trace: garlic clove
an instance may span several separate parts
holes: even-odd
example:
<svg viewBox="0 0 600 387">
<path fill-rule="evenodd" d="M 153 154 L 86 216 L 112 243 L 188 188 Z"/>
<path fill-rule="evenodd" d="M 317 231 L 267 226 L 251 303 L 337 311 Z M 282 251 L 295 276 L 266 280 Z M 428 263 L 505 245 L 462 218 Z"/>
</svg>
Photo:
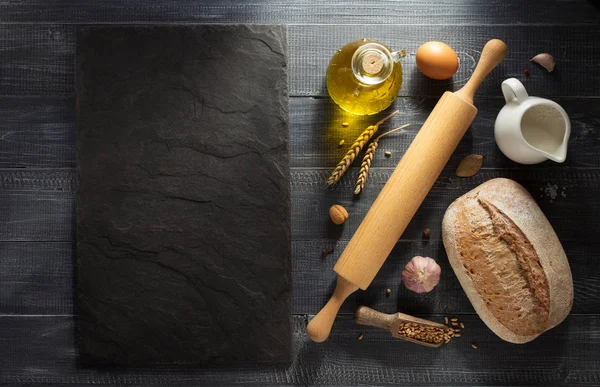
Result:
<svg viewBox="0 0 600 387">
<path fill-rule="evenodd" d="M 552 55 L 551 55 L 547 53 L 540 53 L 532 58 L 530 61 L 536 63 L 545 68 L 548 72 L 552 72 L 554 69 L 555 65 L 555 61 Z"/>
<path fill-rule="evenodd" d="M 440 281 L 441 268 L 432 258 L 419 256 L 415 256 L 407 264 L 402 274 L 402 280 L 407 289 L 411 290 L 418 293 L 423 293 L 431 291 Z"/>
</svg>

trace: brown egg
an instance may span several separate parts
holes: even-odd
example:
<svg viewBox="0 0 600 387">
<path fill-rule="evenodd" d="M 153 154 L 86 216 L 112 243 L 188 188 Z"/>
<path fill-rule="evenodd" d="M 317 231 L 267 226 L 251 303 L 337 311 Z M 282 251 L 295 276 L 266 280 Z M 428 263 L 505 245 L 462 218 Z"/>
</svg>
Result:
<svg viewBox="0 0 600 387">
<path fill-rule="evenodd" d="M 441 42 L 431 41 L 420 46 L 416 53 L 416 60 L 417 66 L 422 73 L 428 77 L 438 80 L 448 79 L 457 72 L 459 64 L 458 57 L 451 47 Z"/>
</svg>

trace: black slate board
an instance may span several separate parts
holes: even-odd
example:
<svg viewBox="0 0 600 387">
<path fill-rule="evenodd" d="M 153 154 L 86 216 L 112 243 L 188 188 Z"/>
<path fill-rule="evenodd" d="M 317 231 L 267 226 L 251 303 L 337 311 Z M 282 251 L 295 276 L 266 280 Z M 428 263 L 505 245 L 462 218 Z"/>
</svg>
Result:
<svg viewBox="0 0 600 387">
<path fill-rule="evenodd" d="M 78 28 L 76 64 L 77 122 L 77 299 L 79 347 L 83 364 L 154 365 L 189 365 L 210 362 L 266 361 L 289 361 L 291 346 L 291 262 L 290 207 L 286 49 L 286 29 L 278 26 L 88 26 Z"/>
</svg>

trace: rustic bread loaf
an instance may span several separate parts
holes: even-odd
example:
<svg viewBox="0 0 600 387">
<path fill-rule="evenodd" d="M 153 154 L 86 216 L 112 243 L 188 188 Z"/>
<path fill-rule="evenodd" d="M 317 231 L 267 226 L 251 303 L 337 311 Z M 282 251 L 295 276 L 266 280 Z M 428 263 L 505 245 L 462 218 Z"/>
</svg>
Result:
<svg viewBox="0 0 600 387">
<path fill-rule="evenodd" d="M 454 201 L 444 215 L 442 227 L 443 242 L 452 267 L 475 310 L 488 327 L 501 338 L 512 343 L 524 343 L 532 340 L 543 332 L 554 327 L 564 320 L 571 310 L 573 299 L 573 287 L 570 269 L 565 253 L 552 227 L 531 196 L 522 186 L 512 180 L 499 178 L 488 181 Z"/>
</svg>

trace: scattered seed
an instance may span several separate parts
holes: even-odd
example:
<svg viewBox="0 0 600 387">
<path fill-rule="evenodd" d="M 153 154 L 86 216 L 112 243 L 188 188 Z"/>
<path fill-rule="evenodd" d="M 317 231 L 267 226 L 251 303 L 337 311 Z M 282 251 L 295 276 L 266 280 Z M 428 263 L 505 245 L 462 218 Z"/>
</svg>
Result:
<svg viewBox="0 0 600 387">
<path fill-rule="evenodd" d="M 457 328 L 453 329 L 453 330 L 455 333 L 459 333 L 460 331 L 460 329 L 455 329 Z"/>
<path fill-rule="evenodd" d="M 385 157 L 389 158 L 391 156 L 391 152 L 387 151 L 386 153 L 385 151 Z"/>
<path fill-rule="evenodd" d="M 524 70 L 524 74 L 527 75 L 529 75 L 529 71 L 526 67 Z"/>
<path fill-rule="evenodd" d="M 458 318 L 451 318 L 452 323 L 453 322 L 457 322 L 458 320 Z"/>
<path fill-rule="evenodd" d="M 423 232 L 423 237 L 428 238 L 429 238 L 431 234 L 431 230 L 429 228 L 425 228 Z"/>
<path fill-rule="evenodd" d="M 472 348 L 476 349 L 479 347 L 474 343 L 471 344 Z"/>
<path fill-rule="evenodd" d="M 449 317 L 444 317 L 445 324 L 447 325 L 449 321 L 448 318 Z"/>
<path fill-rule="evenodd" d="M 454 334 L 454 337 L 459 337 L 462 335 L 460 334 Z"/>
<path fill-rule="evenodd" d="M 336 166 L 327 180 L 327 186 L 330 187 L 337 183 L 349 168 L 350 166 L 364 146 L 378 130 L 379 126 L 391 117 L 400 112 L 397 110 L 381 120 L 374 125 L 371 125 L 364 130 L 358 137 L 344 156 Z"/>
<path fill-rule="evenodd" d="M 361 333 L 358 337 L 358 340 L 362 340 L 364 337 L 365 336 Z"/>
<path fill-rule="evenodd" d="M 460 325 L 460 327 L 464 329 L 465 325 L 464 327 L 464 323 L 461 322 Z"/>
<path fill-rule="evenodd" d="M 343 122 L 342 125 L 344 127 L 348 127 L 349 125 L 349 123 L 347 122 Z"/>
<path fill-rule="evenodd" d="M 391 293 L 391 289 L 389 288 L 387 288 L 386 291 L 386 297 L 389 297 Z"/>
<path fill-rule="evenodd" d="M 376 151 L 379 145 L 380 139 L 390 134 L 401 130 L 406 127 L 412 124 L 407 124 L 388 131 L 380 135 L 373 140 L 369 145 L 365 153 L 361 162 L 359 173 L 355 186 L 354 194 L 357 195 L 361 193 L 366 183 L 371 165 Z M 358 153 L 359 150 L 354 143 L 352 148 L 356 148 Z M 352 162 L 349 160 L 350 164 Z"/>
<path fill-rule="evenodd" d="M 451 322 L 451 325 L 454 326 L 458 326 L 458 323 L 456 322 Z"/>
<path fill-rule="evenodd" d="M 324 257 L 334 252 L 334 248 L 326 248 L 322 249 L 322 256 Z"/>
<path fill-rule="evenodd" d="M 398 328 L 398 334 L 405 337 L 424 342 L 435 344 L 448 343 L 453 335 L 453 332 L 443 328 L 409 322 L 402 322 Z"/>
<path fill-rule="evenodd" d="M 339 146 L 341 147 L 345 142 L 345 141 L 343 138 L 341 141 L 340 139 Z"/>
</svg>

